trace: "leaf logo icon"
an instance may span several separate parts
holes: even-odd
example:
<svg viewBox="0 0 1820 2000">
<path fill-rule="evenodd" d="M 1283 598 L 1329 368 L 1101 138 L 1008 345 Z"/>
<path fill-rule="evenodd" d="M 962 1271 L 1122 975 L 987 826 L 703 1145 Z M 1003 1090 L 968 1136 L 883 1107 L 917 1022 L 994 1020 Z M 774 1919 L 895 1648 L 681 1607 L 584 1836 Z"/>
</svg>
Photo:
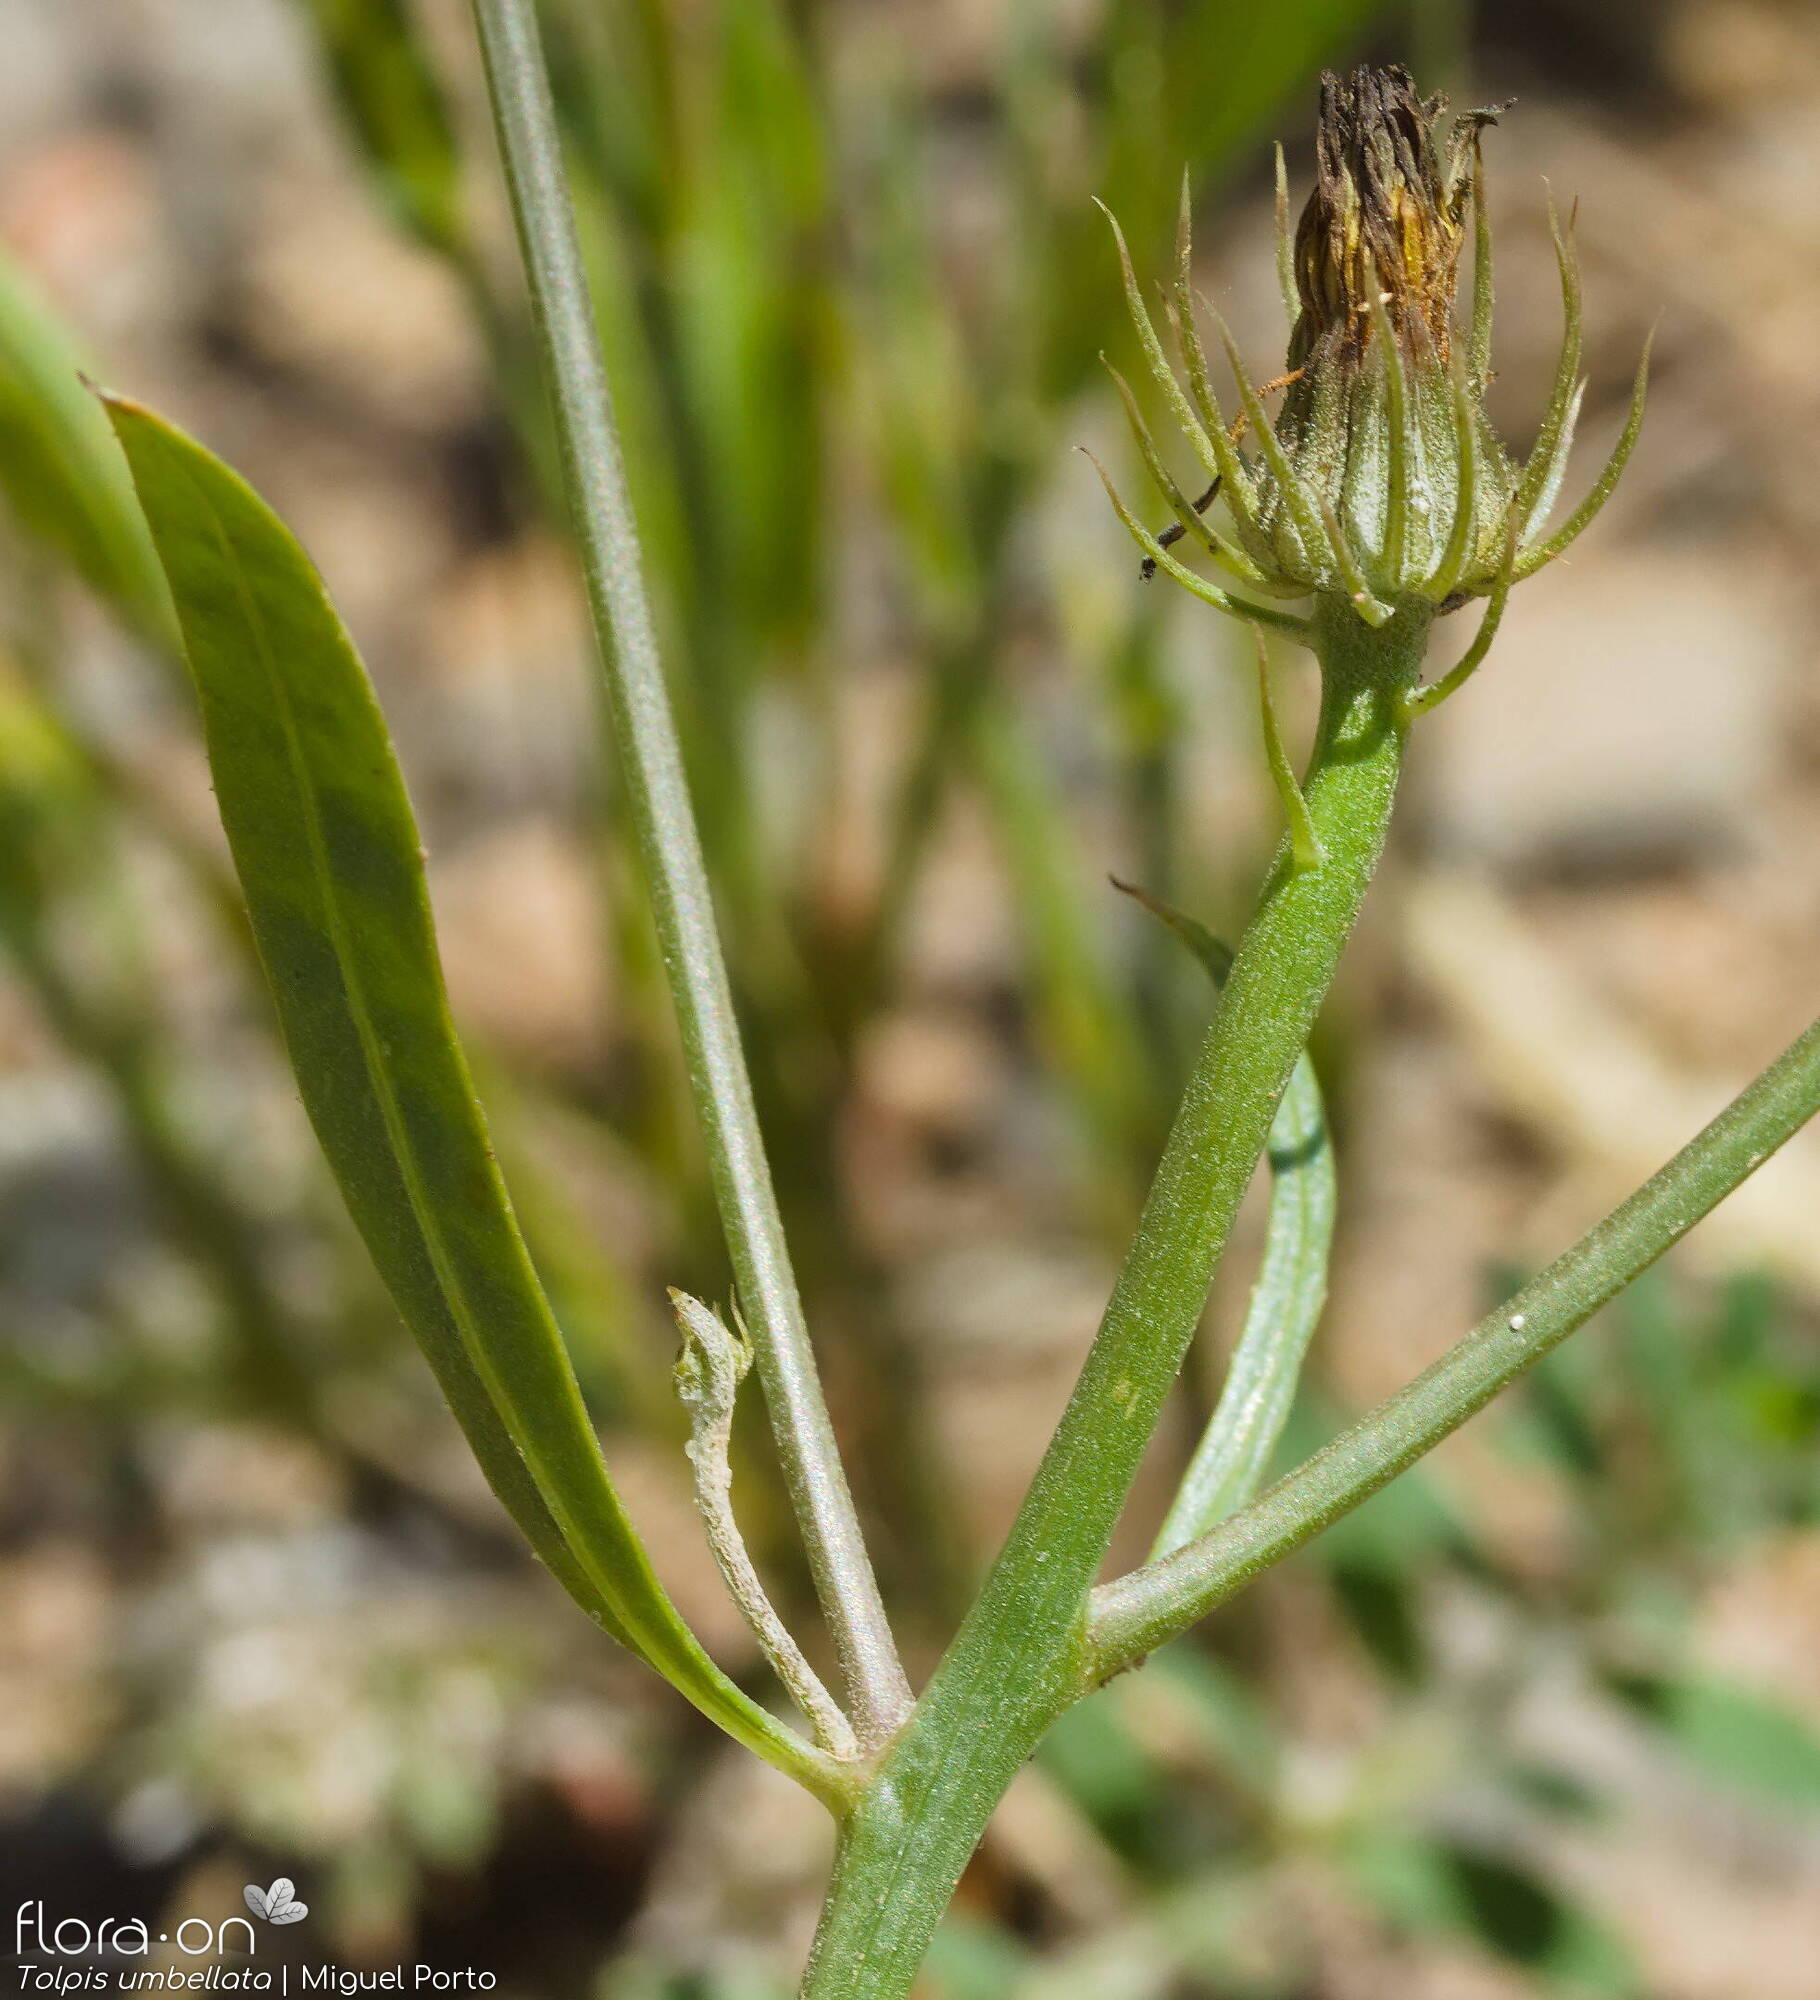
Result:
<svg viewBox="0 0 1820 2000">
<path fill-rule="evenodd" d="M 243 1896 L 248 1908 L 257 1916 L 276 1925 L 286 1925 L 300 1921 L 308 1915 L 308 1905 L 295 1899 L 293 1882 L 288 1878 L 281 1877 L 275 1879 L 268 1889 L 262 1890 L 255 1884 L 245 1885 Z"/>
</svg>

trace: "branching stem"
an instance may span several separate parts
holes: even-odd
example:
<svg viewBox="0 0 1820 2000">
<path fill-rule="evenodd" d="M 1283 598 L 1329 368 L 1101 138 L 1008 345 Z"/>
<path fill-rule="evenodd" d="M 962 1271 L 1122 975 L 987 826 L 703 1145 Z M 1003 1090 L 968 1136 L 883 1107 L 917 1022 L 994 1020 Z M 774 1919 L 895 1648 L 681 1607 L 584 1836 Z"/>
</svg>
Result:
<svg viewBox="0 0 1820 2000">
<path fill-rule="evenodd" d="M 1090 1644 L 1091 1674 L 1096 1683 L 1128 1667 L 1375 1492 L 1460 1426 L 1624 1289 L 1820 1110 L 1820 1028 L 1819 1021 L 1639 1191 L 1419 1377 L 1243 1510 L 1179 1552 L 1094 1592 Z"/>
<path fill-rule="evenodd" d="M 1298 871 L 1287 840 L 1279 852 L 1186 1090 L 1131 1248 L 1081 1377 L 1007 1541 L 956 1640 L 844 1829 L 836 1875 L 803 1994 L 806 2000 L 898 2000 L 909 1991 L 933 1930 L 996 1802 L 1048 1726 L 1089 1685 L 1086 1604 L 1143 1453 L 1201 1315 L 1219 1256 L 1378 860 L 1396 786 L 1404 733 L 1398 701 L 1419 670 L 1432 612 L 1418 603 L 1374 633 L 1337 597 L 1320 604 L 1316 635 L 1323 668 L 1323 707 L 1303 796 L 1326 855 L 1320 868 Z"/>
<path fill-rule="evenodd" d="M 1560 239 L 1568 334 L 1544 443 L 1520 487 L 1504 564 L 1478 644 L 1436 688 L 1415 692 L 1435 607 L 1402 589 L 1407 479 L 1420 446 L 1381 302 L 1373 309 L 1392 359 L 1392 495 L 1383 599 L 1368 590 L 1358 558 L 1300 481 L 1233 352 L 1241 404 L 1306 552 L 1333 550 L 1337 576 L 1308 620 L 1232 597 L 1178 564 L 1115 496 L 1120 517 L 1155 565 L 1234 617 L 1295 632 L 1321 659 L 1324 701 L 1300 795 L 1278 741 L 1271 747 L 1295 835 L 1280 848 L 1188 1083 L 1132 1244 L 1078 1383 L 978 1599 L 913 1709 L 863 1546 L 814 1367 L 759 1134 L 643 586 L 624 477 L 566 190 L 532 0 L 474 0 L 632 809 L 738 1286 L 784 1467 L 844 1677 L 853 1732 L 771 1608 L 731 1520 L 727 1442 L 744 1345 L 695 1301 L 678 1301 L 696 1350 L 683 1386 L 697 1404 L 693 1456 L 717 1557 L 773 1660 L 831 1749 L 825 1790 L 843 1817 L 835 1871 L 802 2000 L 904 2000 L 980 1833 L 1018 1770 L 1058 1715 L 1411 1465 L 1658 1257 L 1820 1108 L 1820 1023 L 1622 1208 L 1415 1382 L 1241 1512 L 1115 1584 L 1095 1586 L 1135 1476 L 1204 1309 L 1214 1270 L 1379 861 L 1410 723 L 1471 675 L 1495 634 L 1512 578 L 1570 541 L 1603 499 L 1635 440 L 1643 392 L 1595 498 L 1550 542 L 1523 558 L 1517 541 L 1570 415 L 1580 338 L 1577 272 Z M 1148 362 L 1209 475 L 1222 481 L 1245 561 L 1267 570 L 1252 475 L 1222 421 L 1191 320 L 1184 230 L 1176 294 L 1192 402 L 1168 367 L 1120 240 L 1121 269 Z M 1479 388 L 1489 361 L 1489 249 L 1484 240 L 1466 382 Z M 1429 589 L 1471 563 L 1471 519 L 1462 508 Z M 1172 506 L 1198 536 L 1196 511 L 1163 478 Z"/>
</svg>

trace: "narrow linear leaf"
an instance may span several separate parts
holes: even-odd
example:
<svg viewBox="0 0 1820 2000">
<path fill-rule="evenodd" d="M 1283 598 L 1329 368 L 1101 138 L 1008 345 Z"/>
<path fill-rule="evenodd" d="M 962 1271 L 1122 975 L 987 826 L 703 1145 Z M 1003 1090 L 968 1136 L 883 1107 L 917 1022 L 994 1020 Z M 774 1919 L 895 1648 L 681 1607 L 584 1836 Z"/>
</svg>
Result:
<svg viewBox="0 0 1820 2000">
<path fill-rule="evenodd" d="M 1279 1106 L 1266 1149 L 1272 1180 L 1264 1255 L 1220 1398 L 1152 1549 L 1152 1560 L 1189 1543 L 1248 1502 L 1262 1482 L 1287 1421 L 1308 1346 L 1324 1305 L 1337 1195 L 1336 1178 L 1319 1083 L 1307 1054 L 1299 1059 Z M 1128 890 L 1186 943 L 1219 987 L 1231 966 L 1231 951 L 1195 919 L 1138 891 Z"/>
<path fill-rule="evenodd" d="M 546 1563 L 587 1611 L 743 1742 L 801 1775 L 816 1756 L 718 1673 L 664 1595 L 610 1479 L 558 1331 L 515 1221 L 447 1005 L 414 819 L 379 707 L 359 659 L 305 551 L 246 483 L 194 441 L 140 406 L 112 397 L 107 402 L 171 587 L 198 691 L 217 799 L 303 1101 L 353 1217 L 494 1489 Z"/>
</svg>

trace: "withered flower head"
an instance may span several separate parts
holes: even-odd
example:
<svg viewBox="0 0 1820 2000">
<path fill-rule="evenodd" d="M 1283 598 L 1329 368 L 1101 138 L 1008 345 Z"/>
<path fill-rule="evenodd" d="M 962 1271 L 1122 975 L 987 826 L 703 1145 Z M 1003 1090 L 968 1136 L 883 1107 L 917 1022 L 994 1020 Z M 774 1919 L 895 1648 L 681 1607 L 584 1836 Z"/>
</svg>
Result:
<svg viewBox="0 0 1820 2000">
<path fill-rule="evenodd" d="M 1372 328 L 1371 293 L 1376 290 L 1401 341 L 1446 362 L 1452 351 L 1455 301 L 1473 197 L 1480 133 L 1499 113 L 1487 110 L 1460 119 L 1445 135 L 1446 99 L 1420 99 L 1407 69 L 1391 67 L 1323 77 L 1317 138 L 1317 180 L 1296 232 L 1294 267 L 1301 314 L 1292 348 L 1292 365 L 1302 366 L 1323 343 L 1361 352 Z"/>
<path fill-rule="evenodd" d="M 1116 375 L 1142 456 L 1177 518 L 1163 537 L 1152 536 L 1112 492 L 1115 507 L 1155 567 L 1240 619 L 1309 635 L 1311 620 L 1211 583 L 1171 556 L 1168 545 L 1187 537 L 1252 594 L 1339 600 L 1375 627 L 1406 611 L 1428 616 L 1483 596 L 1491 601 L 1472 665 L 1489 645 L 1510 587 L 1560 555 L 1590 524 L 1617 483 L 1640 431 L 1648 365 L 1646 348 L 1623 435 L 1589 496 L 1562 526 L 1549 531 L 1584 394 L 1579 270 L 1570 238 L 1552 214 L 1567 326 L 1550 402 L 1529 458 L 1515 462 L 1494 431 L 1483 402 L 1491 370 L 1492 256 L 1482 188 L 1481 141 L 1497 110 L 1450 116 L 1444 99 L 1422 99 L 1403 68 L 1369 68 L 1322 79 L 1316 186 L 1292 235 L 1283 158 L 1278 156 L 1279 277 L 1291 326 L 1287 373 L 1259 390 L 1222 319 L 1204 301 L 1234 377 L 1240 412 L 1230 424 L 1216 394 L 1196 324 L 1185 184 L 1175 275 L 1163 296 L 1188 383 L 1178 382 L 1143 302 L 1122 236 L 1113 223 L 1127 296 L 1150 370 L 1212 486 L 1192 502 L 1165 466 L 1127 385 Z M 1473 276 L 1463 325 L 1458 298 L 1469 240 Z M 1276 388 L 1287 392 L 1274 418 L 1264 400 Z"/>
</svg>

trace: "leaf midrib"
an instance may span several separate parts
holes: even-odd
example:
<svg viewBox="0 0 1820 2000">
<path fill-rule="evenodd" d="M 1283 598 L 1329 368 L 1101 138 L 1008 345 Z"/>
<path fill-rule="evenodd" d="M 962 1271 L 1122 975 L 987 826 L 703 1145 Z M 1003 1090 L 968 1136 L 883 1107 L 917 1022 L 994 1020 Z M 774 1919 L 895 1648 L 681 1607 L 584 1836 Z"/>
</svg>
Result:
<svg viewBox="0 0 1820 2000">
<path fill-rule="evenodd" d="M 571 1509 L 554 1493 L 531 1445 L 480 1339 L 478 1319 L 455 1270 L 426 1191 L 397 1097 L 383 1063 L 381 1042 L 354 962 L 312 781 L 284 678 L 278 667 L 264 619 L 244 577 L 235 545 L 210 496 L 185 466 L 179 469 L 209 526 L 273 696 L 305 828 L 306 846 L 343 990 L 366 1071 L 407 1199 L 439 1288 L 473 1367 L 566 1540 L 617 1622 L 633 1627 L 587 1549 L 587 1537 L 576 1535 Z M 641 1653 L 646 1651 L 646 1635 L 637 1632 Z M 540 1288 L 532 1294 L 547 1313 Z"/>
</svg>

